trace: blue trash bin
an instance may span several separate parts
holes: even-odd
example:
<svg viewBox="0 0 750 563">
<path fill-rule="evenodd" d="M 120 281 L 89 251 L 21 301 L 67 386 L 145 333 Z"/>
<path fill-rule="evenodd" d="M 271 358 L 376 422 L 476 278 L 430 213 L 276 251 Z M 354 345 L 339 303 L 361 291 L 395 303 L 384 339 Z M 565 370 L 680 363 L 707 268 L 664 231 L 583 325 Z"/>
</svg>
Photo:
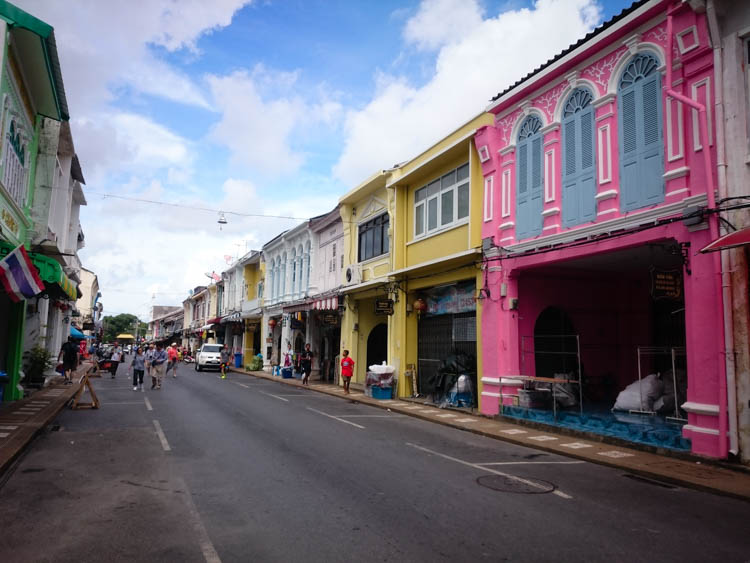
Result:
<svg viewBox="0 0 750 563">
<path fill-rule="evenodd" d="M 235 368 L 241 368 L 242 364 L 243 354 L 239 353 L 235 353 L 234 358 Z"/>
</svg>

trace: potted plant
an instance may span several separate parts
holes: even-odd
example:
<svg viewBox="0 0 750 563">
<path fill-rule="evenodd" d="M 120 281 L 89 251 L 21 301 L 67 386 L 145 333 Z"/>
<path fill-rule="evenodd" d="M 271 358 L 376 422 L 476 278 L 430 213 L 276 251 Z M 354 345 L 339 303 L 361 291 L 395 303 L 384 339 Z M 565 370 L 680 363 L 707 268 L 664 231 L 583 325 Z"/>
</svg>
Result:
<svg viewBox="0 0 750 563">
<path fill-rule="evenodd" d="M 25 375 L 24 384 L 27 387 L 43 387 L 45 382 L 45 372 L 53 366 L 52 358 L 49 352 L 44 348 L 37 344 L 24 354 L 25 364 L 24 371 Z"/>
</svg>

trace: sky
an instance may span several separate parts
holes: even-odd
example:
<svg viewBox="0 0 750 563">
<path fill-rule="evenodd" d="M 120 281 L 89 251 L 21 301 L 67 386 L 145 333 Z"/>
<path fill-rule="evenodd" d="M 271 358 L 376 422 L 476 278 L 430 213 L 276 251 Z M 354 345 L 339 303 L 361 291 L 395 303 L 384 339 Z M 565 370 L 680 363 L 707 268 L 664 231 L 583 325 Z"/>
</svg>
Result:
<svg viewBox="0 0 750 563">
<path fill-rule="evenodd" d="M 338 198 L 377 171 L 412 158 L 485 109 L 490 98 L 631 4 L 626 0 L 216 0 L 130 0 L 124 3 L 95 0 L 13 0 L 16 5 L 54 27 L 76 151 L 82 164 L 88 205 L 80 211 L 86 246 L 79 253 L 83 266 L 97 274 L 106 316 L 128 312 L 148 321 L 151 305 L 180 305 L 191 288 L 209 283 L 206 273 L 227 269 L 227 256 L 236 259 L 303 220 L 335 208 Z M 218 225 L 219 211 L 224 212 L 228 224 Z"/>
</svg>

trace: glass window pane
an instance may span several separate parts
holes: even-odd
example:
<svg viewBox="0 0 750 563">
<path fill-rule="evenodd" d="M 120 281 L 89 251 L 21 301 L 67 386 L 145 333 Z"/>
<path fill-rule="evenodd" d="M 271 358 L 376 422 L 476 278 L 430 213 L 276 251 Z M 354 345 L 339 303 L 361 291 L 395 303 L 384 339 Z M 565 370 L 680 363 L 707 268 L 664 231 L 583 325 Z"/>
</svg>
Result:
<svg viewBox="0 0 750 563">
<path fill-rule="evenodd" d="M 423 234 L 424 230 L 424 204 L 422 203 L 416 207 L 415 220 L 415 234 L 419 235 Z"/>
<path fill-rule="evenodd" d="M 415 196 L 415 202 L 418 202 L 422 200 L 426 197 L 427 193 L 427 189 L 428 188 L 424 187 L 417 190 L 416 189 Z"/>
<path fill-rule="evenodd" d="M 365 232 L 363 228 L 364 227 L 360 227 L 359 232 L 359 246 L 358 261 L 362 261 L 366 259 L 364 257 L 365 245 Z"/>
<path fill-rule="evenodd" d="M 438 200 L 436 196 L 435 198 L 428 200 L 428 230 L 432 230 L 438 227 Z"/>
<path fill-rule="evenodd" d="M 442 192 L 441 197 L 441 225 L 446 225 L 453 222 L 453 214 L 454 192 L 453 190 L 450 190 Z"/>
<path fill-rule="evenodd" d="M 427 197 L 432 196 L 438 194 L 440 190 L 440 181 L 439 179 L 430 183 L 427 188 L 428 188 L 428 192 Z"/>
<path fill-rule="evenodd" d="M 463 185 L 458 187 L 458 202 L 457 206 L 458 216 L 459 219 L 469 216 L 469 184 L 467 183 Z"/>
<path fill-rule="evenodd" d="M 373 228 L 373 256 L 377 256 L 382 254 L 382 230 L 379 224 Z M 377 222 L 380 223 L 379 219 Z"/>
<path fill-rule="evenodd" d="M 467 163 L 457 169 L 457 181 L 460 181 L 465 179 L 469 177 L 469 164 Z"/>
<path fill-rule="evenodd" d="M 389 217 L 387 214 L 384 216 L 383 229 L 383 233 L 382 237 L 383 241 L 383 253 L 389 252 L 389 237 L 388 233 L 389 225 Z"/>
<path fill-rule="evenodd" d="M 365 254 L 367 260 L 373 256 L 374 230 L 371 228 L 369 228 L 366 233 Z"/>
<path fill-rule="evenodd" d="M 456 179 L 456 171 L 454 170 L 449 173 L 445 175 L 441 178 L 441 187 L 444 189 L 451 186 L 455 183 Z"/>
</svg>

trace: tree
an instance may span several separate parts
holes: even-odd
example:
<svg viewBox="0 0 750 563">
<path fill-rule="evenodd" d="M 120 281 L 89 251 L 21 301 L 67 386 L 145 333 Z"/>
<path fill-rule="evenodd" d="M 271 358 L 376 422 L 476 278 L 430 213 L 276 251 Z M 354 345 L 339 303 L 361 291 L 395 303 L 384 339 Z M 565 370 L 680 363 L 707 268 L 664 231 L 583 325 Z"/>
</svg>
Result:
<svg viewBox="0 0 750 563">
<path fill-rule="evenodd" d="M 138 323 L 138 331 L 141 335 L 145 333 L 145 328 L 146 324 L 141 322 L 135 315 L 129 314 L 121 314 L 114 316 L 105 316 L 103 319 L 103 342 L 112 342 L 116 340 L 117 335 L 124 333 L 133 334 L 135 337 L 136 327 L 136 323 Z"/>
</svg>

